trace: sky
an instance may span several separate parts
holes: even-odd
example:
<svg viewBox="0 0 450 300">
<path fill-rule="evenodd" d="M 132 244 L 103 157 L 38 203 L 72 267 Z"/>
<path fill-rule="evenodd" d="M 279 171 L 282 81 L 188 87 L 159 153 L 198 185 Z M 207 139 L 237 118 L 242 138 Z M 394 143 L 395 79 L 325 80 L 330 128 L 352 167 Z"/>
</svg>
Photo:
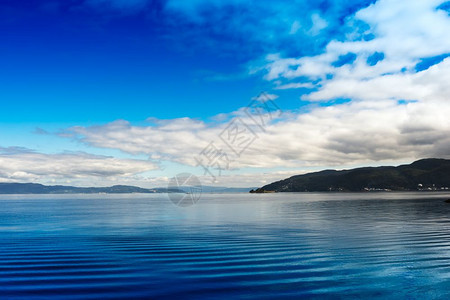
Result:
<svg viewBox="0 0 450 300">
<path fill-rule="evenodd" d="M 0 0 L 0 182 L 28 182 L 85 186 L 104 186 L 126 184 L 148 187 L 166 186 L 169 179 L 179 173 L 189 172 L 199 177 L 203 185 L 242 187 L 256 187 L 294 175 L 324 169 L 343 169 L 364 166 L 397 165 L 428 157 L 450 158 L 450 0 L 355 0 L 351 1 L 263 0 L 38 0 L 28 1 Z"/>
</svg>

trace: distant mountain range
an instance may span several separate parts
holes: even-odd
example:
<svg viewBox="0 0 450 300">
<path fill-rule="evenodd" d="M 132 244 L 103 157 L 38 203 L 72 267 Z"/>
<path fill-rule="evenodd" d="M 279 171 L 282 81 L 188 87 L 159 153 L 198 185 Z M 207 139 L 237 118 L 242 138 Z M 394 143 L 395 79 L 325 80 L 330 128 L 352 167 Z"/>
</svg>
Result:
<svg viewBox="0 0 450 300">
<path fill-rule="evenodd" d="M 64 186 L 60 185 L 50 186 L 32 183 L 0 183 L 0 194 L 78 194 L 76 193 L 85 194 L 94 194 L 103 193 L 112 194 L 135 193 L 189 193 L 190 191 L 189 187 L 185 187 L 181 186 L 177 188 L 153 188 L 149 189 L 133 186 L 121 185 L 117 185 L 109 187 L 84 187 Z M 246 193 L 251 188 L 234 188 L 224 187 L 202 186 L 202 193 Z"/>
<path fill-rule="evenodd" d="M 331 170 L 326 170 L 318 172 L 295 176 L 269 184 L 255 190 L 249 191 L 253 193 L 286 192 L 315 192 L 338 191 L 352 192 L 369 191 L 412 191 L 423 190 L 428 191 L 449 190 L 450 186 L 450 160 L 442 159 L 423 159 L 408 165 L 403 165 L 396 167 L 389 166 L 377 167 L 367 167 L 341 171 Z"/>
<path fill-rule="evenodd" d="M 40 184 L 30 183 L 0 183 L 0 194 L 71 194 L 78 193 L 89 194 L 108 193 L 112 194 L 131 193 L 157 193 L 180 192 L 184 192 L 178 189 L 157 188 L 147 189 L 133 186 L 119 185 L 108 187 L 80 187 L 56 185 L 54 186 L 48 186 Z"/>
</svg>

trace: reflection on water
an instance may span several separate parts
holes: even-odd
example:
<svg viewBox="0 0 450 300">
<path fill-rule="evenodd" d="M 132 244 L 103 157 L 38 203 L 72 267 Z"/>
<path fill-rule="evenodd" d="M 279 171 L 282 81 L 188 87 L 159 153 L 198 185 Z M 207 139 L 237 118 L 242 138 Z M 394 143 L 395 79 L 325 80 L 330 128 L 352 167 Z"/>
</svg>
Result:
<svg viewBox="0 0 450 300">
<path fill-rule="evenodd" d="M 312 298 L 358 297 L 365 298 L 450 298 L 450 205 L 444 202 L 450 195 L 436 193 L 317 194 L 204 195 L 194 207 L 182 208 L 174 206 L 165 195 L 118 195 L 0 196 L 0 298 L 62 298 L 66 299 L 131 298 L 256 298 L 290 298 L 302 296 Z"/>
</svg>

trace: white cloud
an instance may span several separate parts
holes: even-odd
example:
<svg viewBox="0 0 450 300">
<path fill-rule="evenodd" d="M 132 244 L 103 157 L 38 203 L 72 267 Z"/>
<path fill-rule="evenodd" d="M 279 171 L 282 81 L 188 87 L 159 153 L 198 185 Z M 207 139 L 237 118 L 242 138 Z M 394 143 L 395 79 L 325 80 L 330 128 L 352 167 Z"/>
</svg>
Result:
<svg viewBox="0 0 450 300">
<path fill-rule="evenodd" d="M 117 181 L 121 182 L 126 179 L 135 178 L 141 173 L 159 168 L 155 164 L 147 160 L 123 159 L 77 152 L 71 152 L 55 154 L 47 154 L 35 152 L 29 149 L 17 148 L 0 148 L 0 164 L 2 167 L 0 173 L 0 181 L 15 182 L 56 182 L 60 183 L 75 182 L 85 185 L 93 184 L 91 182 L 100 182 L 104 183 Z"/>
<path fill-rule="evenodd" d="M 410 100 L 431 101 L 435 100 L 448 101 L 450 93 L 450 87 L 448 83 L 450 82 L 450 57 L 424 71 L 416 73 L 399 73 L 380 76 L 365 80 L 349 77 L 340 77 L 328 82 L 318 91 L 305 96 L 303 99 L 317 101 L 330 100 L 336 98 L 340 98 L 380 100 L 387 99 Z"/>
<path fill-rule="evenodd" d="M 450 106 L 449 101 L 442 99 L 424 102 L 418 101 L 399 105 L 396 100 L 386 99 L 377 99 L 372 101 L 353 101 L 348 103 L 326 107 L 311 107 L 309 113 L 299 114 L 286 114 L 285 118 L 272 123 L 265 127 L 265 132 L 253 126 L 258 137 L 239 157 L 233 156 L 231 150 L 218 138 L 227 123 L 208 125 L 202 122 L 183 119 L 184 128 L 177 127 L 180 120 L 173 120 L 174 127 L 166 123 L 154 126 L 134 126 L 122 121 L 94 127 L 78 127 L 70 129 L 84 142 L 94 147 L 118 149 L 128 153 L 154 155 L 164 160 L 169 160 L 193 166 L 197 165 L 194 158 L 212 141 L 236 160 L 229 167 L 236 168 L 253 167 L 260 168 L 322 166 L 339 166 L 353 164 L 370 164 L 375 162 L 396 160 L 409 161 L 425 157 L 449 157 L 450 136 L 448 138 Z M 252 120 L 239 112 L 235 113 L 247 124 L 252 124 Z"/>
<path fill-rule="evenodd" d="M 334 79 L 351 78 L 361 80 L 370 79 L 388 74 L 397 73 L 413 72 L 415 66 L 422 58 L 431 57 L 450 52 L 450 19 L 445 11 L 436 9 L 444 0 L 418 0 L 414 1 L 380 0 L 366 8 L 358 11 L 354 17 L 349 19 L 348 23 L 358 24 L 357 21 L 370 25 L 363 35 L 373 35 L 374 39 L 367 41 L 359 39 L 354 41 L 354 35 L 349 35 L 349 41 L 330 41 L 324 53 L 316 56 L 296 58 L 283 58 L 276 54 L 267 56 L 268 65 L 266 67 L 267 72 L 266 79 L 271 80 L 282 78 L 292 79 L 305 76 L 313 80 L 322 79 L 324 85 L 334 81 L 325 79 L 331 75 Z M 332 66 L 340 57 L 349 53 L 354 53 L 358 56 L 353 64 L 338 66 Z M 367 59 L 375 52 L 384 53 L 384 59 L 374 66 L 368 66 Z"/>
<path fill-rule="evenodd" d="M 117 121 L 103 125 L 88 127 L 77 126 L 69 129 L 65 134 L 74 135 L 83 142 L 92 146 L 102 148 L 118 149 L 124 152 L 136 155 L 139 154 L 146 154 L 161 158 L 163 160 L 169 160 L 188 164 L 193 162 L 193 155 L 201 151 L 207 144 L 209 140 L 213 139 L 216 135 L 217 129 L 212 132 L 207 127 L 205 123 L 187 118 L 168 120 L 158 120 L 153 118 L 149 120 L 156 125 L 152 126 L 132 126 L 129 122 L 122 120 Z"/>
</svg>

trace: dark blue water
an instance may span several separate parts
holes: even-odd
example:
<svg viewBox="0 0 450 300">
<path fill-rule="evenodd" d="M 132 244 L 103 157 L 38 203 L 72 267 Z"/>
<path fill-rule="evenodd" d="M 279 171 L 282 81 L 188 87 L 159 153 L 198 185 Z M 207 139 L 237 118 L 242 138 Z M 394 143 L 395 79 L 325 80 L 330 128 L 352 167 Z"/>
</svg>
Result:
<svg viewBox="0 0 450 300">
<path fill-rule="evenodd" d="M 197 205 L 186 209 L 174 206 L 165 195 L 131 195 L 9 196 L 0 196 L 0 299 L 112 299 L 165 298 L 216 299 L 247 298 L 252 299 L 317 298 L 442 299 L 450 299 L 450 205 L 444 202 L 450 194 L 383 193 L 379 194 L 324 194 L 204 195 Z"/>
</svg>

